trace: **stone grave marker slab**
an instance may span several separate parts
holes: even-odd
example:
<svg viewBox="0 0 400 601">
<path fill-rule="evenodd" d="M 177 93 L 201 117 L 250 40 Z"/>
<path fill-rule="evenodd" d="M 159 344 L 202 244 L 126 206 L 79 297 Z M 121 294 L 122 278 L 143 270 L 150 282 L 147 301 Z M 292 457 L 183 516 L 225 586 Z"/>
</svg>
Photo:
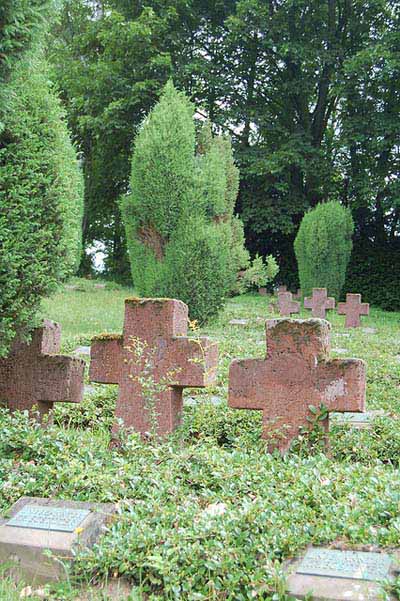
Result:
<svg viewBox="0 0 400 601">
<path fill-rule="evenodd" d="M 29 528 L 43 530 L 51 530 L 63 532 L 73 532 L 91 512 L 86 509 L 74 509 L 55 507 L 50 507 L 41 505 L 29 504 L 23 507 L 17 514 L 7 522 L 7 526 L 22 528 Z"/>
<path fill-rule="evenodd" d="M 376 417 L 385 415 L 385 412 L 382 410 L 373 410 L 363 413 L 356 413 L 352 412 L 344 413 L 332 413 L 331 415 L 332 425 L 348 425 L 354 428 L 359 429 L 370 428 L 372 422 Z"/>
<path fill-rule="evenodd" d="M 248 319 L 233 319 L 229 321 L 229 325 L 233 325 L 244 326 L 248 325 L 249 321 Z"/>
<path fill-rule="evenodd" d="M 89 396 L 95 394 L 97 390 L 96 387 L 95 387 L 91 385 L 85 385 L 84 388 L 84 394 Z"/>
<path fill-rule="evenodd" d="M 395 572 L 395 563 L 392 556 L 388 553 L 330 549 L 310 547 L 302 558 L 295 561 L 289 569 L 290 575 L 288 579 L 288 592 L 299 599 L 311 598 L 321 601 L 342 601 L 346 600 L 369 601 L 378 601 L 382 588 L 380 582 L 393 579 Z"/>
<path fill-rule="evenodd" d="M 73 354 L 78 355 L 85 355 L 90 356 L 91 351 L 91 347 L 89 346 L 78 346 L 73 352 Z"/>
<path fill-rule="evenodd" d="M 388 576 L 391 563 L 391 559 L 387 554 L 370 552 L 351 551 L 330 549 L 311 548 L 307 552 L 296 571 L 298 573 L 319 576 L 331 576 L 339 578 L 343 578 L 375 581 L 384 579 Z"/>
<path fill-rule="evenodd" d="M 73 559 L 74 551 L 78 548 L 88 548 L 96 542 L 115 510 L 115 505 L 68 501 L 59 501 L 45 498 L 23 497 L 12 506 L 6 517 L 0 519 L 0 561 L 11 565 L 7 573 L 17 580 L 21 579 L 28 583 L 38 584 L 65 578 L 65 569 L 62 564 Z M 47 550 L 51 551 L 52 557 L 45 555 Z"/>
</svg>

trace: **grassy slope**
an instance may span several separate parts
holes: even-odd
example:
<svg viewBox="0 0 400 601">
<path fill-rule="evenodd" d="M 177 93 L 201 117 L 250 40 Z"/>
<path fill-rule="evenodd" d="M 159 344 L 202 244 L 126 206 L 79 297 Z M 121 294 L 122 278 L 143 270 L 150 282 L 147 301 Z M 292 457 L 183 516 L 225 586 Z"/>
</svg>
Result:
<svg viewBox="0 0 400 601">
<path fill-rule="evenodd" d="M 260 412 L 234 411 L 208 402 L 211 395 L 226 396 L 228 366 L 233 357 L 262 356 L 265 348 L 263 319 L 267 316 L 268 299 L 256 295 L 232 299 L 223 314 L 205 331 L 220 343 L 220 364 L 218 384 L 211 390 L 185 393 L 198 396 L 199 404 L 185 408 L 183 426 L 165 445 L 144 446 L 135 436 L 126 441 L 123 455 L 107 448 L 116 388 L 98 385 L 96 395 L 86 398 L 83 406 L 58 407 L 56 425 L 44 431 L 29 425 L 24 417 L 10 419 L 5 412 L 0 415 L 0 504 L 4 509 L 23 494 L 98 501 L 119 501 L 121 515 L 99 545 L 77 564 L 84 579 L 108 573 L 128 576 L 134 587 L 132 598 L 145 599 L 150 591 L 153 599 L 222 599 L 228 590 L 230 599 L 270 598 L 275 590 L 283 600 L 280 563 L 308 544 L 338 542 L 352 546 L 377 545 L 390 548 L 400 543 L 400 489 L 398 462 L 400 455 L 400 359 L 400 315 L 373 310 L 363 324 L 378 331 L 370 335 L 361 330 L 345 331 L 342 317 L 332 314 L 332 346 L 349 351 L 336 356 L 358 356 L 368 362 L 368 408 L 384 408 L 391 416 L 377 419 L 371 431 L 354 431 L 347 428 L 333 428 L 331 458 L 322 453 L 318 436 L 304 437 L 285 459 L 267 454 L 259 438 Z M 89 284 L 87 292 L 65 291 L 44 302 L 43 314 L 62 323 L 64 351 L 89 342 L 91 335 L 104 331 L 121 331 L 124 298 L 133 294 L 128 290 L 94 290 Z M 223 502 L 221 516 L 210 516 L 209 505 Z M 246 327 L 228 325 L 230 318 L 250 318 Z"/>
</svg>

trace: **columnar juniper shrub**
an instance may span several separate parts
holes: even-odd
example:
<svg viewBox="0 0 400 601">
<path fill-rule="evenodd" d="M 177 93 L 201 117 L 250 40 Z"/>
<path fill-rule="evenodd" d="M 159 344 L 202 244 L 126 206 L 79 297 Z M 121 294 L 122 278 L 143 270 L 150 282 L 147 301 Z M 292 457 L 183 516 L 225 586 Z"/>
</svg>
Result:
<svg viewBox="0 0 400 601">
<path fill-rule="evenodd" d="M 5 354 L 17 331 L 23 331 L 31 326 L 41 298 L 49 293 L 57 282 L 73 272 L 77 268 L 81 247 L 81 226 L 83 206 L 83 183 L 75 151 L 71 143 L 59 103 L 49 84 L 45 66 L 39 55 L 35 54 L 21 61 L 15 68 L 8 87 L 8 101 L 3 113 L 4 127 L 0 134 L 0 276 L 0 356 Z"/>
<path fill-rule="evenodd" d="M 44 26 L 45 21 L 52 3 L 51 0 L 2 0 L 0 7 L 0 82 L 7 80 L 14 65 L 31 46 Z"/>
<path fill-rule="evenodd" d="M 247 266 L 249 258 L 244 246 L 243 229 L 233 213 L 238 190 L 239 173 L 234 164 L 230 140 L 222 137 L 213 137 L 208 123 L 200 130 L 197 148 L 194 118 L 194 107 L 169 81 L 159 102 L 150 113 L 136 137 L 132 163 L 131 193 L 122 199 L 121 206 L 125 224 L 134 286 L 140 294 L 146 296 L 167 296 L 179 298 L 188 304 L 191 318 L 203 322 L 216 314 L 221 307 L 228 293 L 235 291 L 238 269 Z"/>
<path fill-rule="evenodd" d="M 352 237 L 354 225 L 350 210 L 342 206 L 339 202 L 331 201 L 318 206 L 304 215 L 295 242 L 295 251 L 298 265 L 300 284 L 303 294 L 310 294 L 313 287 L 324 287 L 328 288 L 328 294 L 338 298 L 344 285 L 347 266 L 350 259 L 352 247 Z"/>
</svg>

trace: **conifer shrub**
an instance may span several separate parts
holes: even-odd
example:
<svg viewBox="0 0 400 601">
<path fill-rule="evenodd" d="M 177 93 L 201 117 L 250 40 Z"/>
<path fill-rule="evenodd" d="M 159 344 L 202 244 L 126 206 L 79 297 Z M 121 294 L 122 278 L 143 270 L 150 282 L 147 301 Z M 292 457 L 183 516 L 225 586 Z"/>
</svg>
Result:
<svg viewBox="0 0 400 601">
<path fill-rule="evenodd" d="M 196 140 L 193 104 L 169 82 L 166 86 L 160 100 L 145 120 L 136 138 L 132 162 L 131 192 L 121 200 L 121 210 L 125 224 L 134 286 L 142 296 L 165 296 L 179 298 L 188 304 L 191 318 L 203 323 L 215 315 L 222 306 L 227 295 L 235 290 L 238 270 L 247 267 L 249 256 L 244 247 L 243 228 L 238 218 L 234 216 L 234 206 L 238 191 L 239 173 L 234 163 L 230 140 L 224 137 L 213 137 L 209 123 L 202 127 Z"/>
<path fill-rule="evenodd" d="M 230 273 L 229 248 L 226 238 L 226 231 L 206 222 L 202 217 L 192 217 L 177 228 L 166 251 L 163 274 L 165 280 L 161 282 L 163 296 L 180 299 L 190 307 L 190 318 L 200 323 L 205 322 L 212 317 L 223 307 L 228 291 L 230 280 Z"/>
<path fill-rule="evenodd" d="M 15 64 L 32 45 L 40 35 L 41 31 L 45 25 L 45 21 L 49 14 L 52 3 L 51 0 L 2 0 L 0 4 L 0 81 L 3 82 L 8 79 Z"/>
<path fill-rule="evenodd" d="M 5 355 L 16 332 L 29 332 L 42 297 L 50 293 L 58 282 L 76 270 L 81 250 L 81 226 L 83 210 L 83 182 L 76 154 L 70 140 L 59 101 L 50 87 L 45 66 L 40 57 L 36 56 L 21 61 L 15 68 L 8 86 L 8 99 L 4 112 L 4 126 L 0 135 L 0 356 Z"/>
<path fill-rule="evenodd" d="M 329 295 L 339 298 L 345 282 L 347 267 L 350 259 L 352 247 L 352 236 L 354 229 L 354 225 L 350 209 L 346 208 L 336 201 L 331 201 L 319 205 L 304 215 L 294 245 L 298 266 L 301 291 L 307 295 L 311 294 L 313 287 L 326 287 Z"/>
</svg>

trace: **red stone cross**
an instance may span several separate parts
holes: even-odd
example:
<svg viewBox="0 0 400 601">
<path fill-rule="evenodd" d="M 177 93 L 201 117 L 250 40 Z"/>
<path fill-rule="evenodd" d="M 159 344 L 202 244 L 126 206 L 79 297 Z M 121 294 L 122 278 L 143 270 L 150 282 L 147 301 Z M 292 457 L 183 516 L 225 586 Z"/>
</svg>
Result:
<svg viewBox="0 0 400 601">
<path fill-rule="evenodd" d="M 327 296 L 327 288 L 312 288 L 312 297 L 306 297 L 304 300 L 304 308 L 312 310 L 312 316 L 321 319 L 325 319 L 326 314 L 326 310 L 335 308 L 335 298 Z"/>
<path fill-rule="evenodd" d="M 229 406 L 238 409 L 251 409 L 263 411 L 263 437 L 271 440 L 270 449 L 276 448 L 285 453 L 289 448 L 292 440 L 298 435 L 301 428 L 309 424 L 307 418 L 312 417 L 309 406 L 319 408 L 322 403 L 327 407 L 329 412 L 363 412 L 365 407 L 365 387 L 366 369 L 363 361 L 356 359 L 329 359 L 330 344 L 329 339 L 330 323 L 316 319 L 304 320 L 279 319 L 266 321 L 267 354 L 265 359 L 236 360 L 231 363 L 229 377 Z M 323 424 L 327 432 L 329 426 L 327 417 Z"/>
<path fill-rule="evenodd" d="M 360 318 L 361 315 L 369 315 L 369 303 L 361 303 L 361 294 L 356 294 L 348 293 L 346 296 L 346 302 L 338 303 L 338 314 L 346 314 L 345 327 L 349 328 L 352 327 L 358 327 L 361 325 Z"/>
<path fill-rule="evenodd" d="M 54 402 L 70 402 L 79 403 L 83 396 L 83 381 L 85 364 L 83 360 L 74 357 L 59 355 L 61 336 L 61 329 L 59 325 L 46 319 L 42 327 L 35 329 L 30 343 L 25 343 L 18 340 L 15 341 L 7 358 L 0 360 L 0 401 L 6 401 L 10 410 L 32 410 L 34 405 L 42 416 L 52 408 Z"/>
<path fill-rule="evenodd" d="M 158 435 L 164 435 L 171 432 L 178 425 L 182 408 L 182 395 L 184 387 L 204 387 L 212 383 L 215 379 L 218 357 L 218 346 L 205 337 L 192 339 L 186 337 L 188 325 L 188 308 L 182 301 L 168 299 L 126 299 L 125 304 L 125 321 L 122 335 L 104 335 L 93 339 L 91 351 L 90 379 L 97 382 L 119 384 L 119 392 L 115 416 L 123 421 L 125 426 L 143 434 L 150 432 L 152 428 L 151 403 L 154 404 Z M 117 432 L 117 423 L 113 431 Z"/>
<path fill-rule="evenodd" d="M 291 292 L 278 292 L 278 304 L 279 312 L 282 317 L 290 317 L 291 314 L 299 313 L 300 309 L 300 302 L 296 301 L 293 301 L 292 294 Z"/>
</svg>

